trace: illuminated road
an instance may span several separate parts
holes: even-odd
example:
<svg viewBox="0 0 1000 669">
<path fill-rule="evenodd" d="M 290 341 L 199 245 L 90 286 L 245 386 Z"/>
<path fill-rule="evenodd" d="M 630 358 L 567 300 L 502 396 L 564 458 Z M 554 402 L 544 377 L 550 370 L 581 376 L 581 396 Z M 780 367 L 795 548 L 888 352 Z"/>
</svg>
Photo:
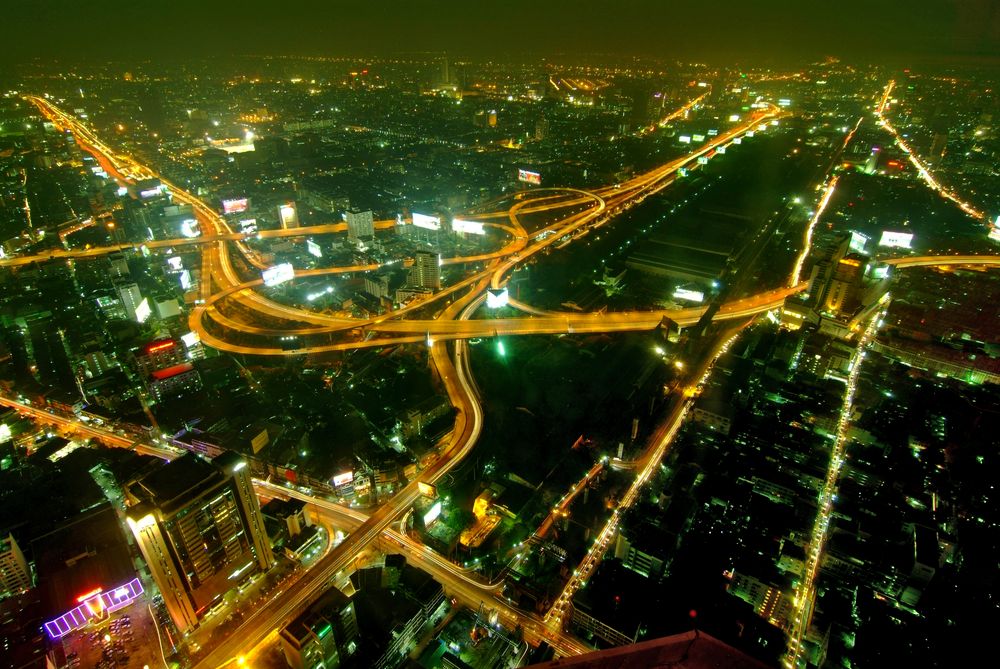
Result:
<svg viewBox="0 0 1000 669">
<path fill-rule="evenodd" d="M 939 255 L 937 256 L 915 256 L 884 259 L 880 261 L 894 266 L 899 269 L 918 267 L 945 266 L 988 266 L 993 267 L 1000 266 L 1000 256 L 987 255 Z"/>
<path fill-rule="evenodd" d="M 907 155 L 910 162 L 917 170 L 919 177 L 933 190 L 943 197 L 955 203 L 965 213 L 983 223 L 987 222 L 987 217 L 985 213 L 963 199 L 953 190 L 940 183 L 887 118 L 885 114 L 891 104 L 891 93 L 896 83 L 892 79 L 886 87 L 875 112 L 880 124 L 884 128 L 892 135 L 897 146 Z"/>
<path fill-rule="evenodd" d="M 818 498 L 818 511 L 806 550 L 806 564 L 802 579 L 795 591 L 793 606 L 792 629 L 789 634 L 787 651 L 783 663 L 786 668 L 793 669 L 805 666 L 802 655 L 804 649 L 802 641 L 809 628 L 814 609 L 816 591 L 815 581 L 819 571 L 828 533 L 841 467 L 843 463 L 848 442 L 848 434 L 858 379 L 867 348 L 876 335 L 884 314 L 890 295 L 884 294 L 881 301 L 882 309 L 872 317 L 858 341 L 851 364 L 833 446 L 826 476 Z"/>
</svg>

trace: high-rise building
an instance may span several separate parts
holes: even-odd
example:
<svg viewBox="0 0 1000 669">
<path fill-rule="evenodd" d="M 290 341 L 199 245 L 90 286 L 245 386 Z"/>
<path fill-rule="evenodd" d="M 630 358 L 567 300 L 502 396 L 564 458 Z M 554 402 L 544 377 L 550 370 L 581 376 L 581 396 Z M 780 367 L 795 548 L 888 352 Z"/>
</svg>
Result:
<svg viewBox="0 0 1000 669">
<path fill-rule="evenodd" d="M 185 361 L 183 350 L 174 339 L 167 338 L 153 341 L 134 352 L 134 363 L 143 376 L 147 376 L 158 370 L 180 364 Z"/>
<path fill-rule="evenodd" d="M 127 498 L 130 504 L 127 519 L 176 627 L 183 632 L 197 625 L 206 612 L 230 590 L 254 573 L 271 569 L 274 559 L 257 499 L 254 493 L 246 460 L 234 453 L 226 453 L 209 462 L 193 454 L 185 455 L 127 486 Z"/>
<path fill-rule="evenodd" d="M 293 669 L 336 669 L 341 663 L 341 657 L 353 655 L 357 647 L 359 629 L 353 602 L 338 589 L 332 587 L 321 599 L 283 628 L 279 634 L 281 645 L 287 664 Z"/>
<path fill-rule="evenodd" d="M 13 535 L 9 534 L 6 538 L 0 538 L 0 599 L 15 595 L 31 588 L 32 584 L 31 572 L 27 562 Z"/>
<path fill-rule="evenodd" d="M 345 216 L 348 232 L 348 238 L 352 243 L 361 240 L 367 241 L 374 237 L 374 226 L 373 211 L 368 211 L 358 212 L 348 211 Z"/>
<path fill-rule="evenodd" d="M 143 311 L 148 311 L 148 301 L 144 310 L 142 306 L 144 299 L 140 292 L 138 285 L 130 282 L 120 282 L 115 284 L 115 288 L 118 294 L 126 315 L 128 319 L 143 323 L 149 314 L 147 313 L 142 317 Z"/>
<path fill-rule="evenodd" d="M 279 219 L 282 229 L 290 229 L 299 227 L 299 220 L 297 210 L 297 206 L 295 202 L 287 202 L 278 206 L 278 211 Z"/>
<path fill-rule="evenodd" d="M 416 287 L 437 290 L 441 288 L 440 265 L 440 255 L 429 251 L 417 251 L 415 255 L 414 263 L 411 269 L 409 279 L 409 284 Z"/>
</svg>

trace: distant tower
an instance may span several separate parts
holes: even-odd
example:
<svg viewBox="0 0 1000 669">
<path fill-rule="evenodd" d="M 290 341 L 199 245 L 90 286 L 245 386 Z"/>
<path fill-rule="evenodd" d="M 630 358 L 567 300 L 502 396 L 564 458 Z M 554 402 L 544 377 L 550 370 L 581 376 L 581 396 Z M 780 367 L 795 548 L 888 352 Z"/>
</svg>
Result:
<svg viewBox="0 0 1000 669">
<path fill-rule="evenodd" d="M 435 290 L 439 290 L 441 286 L 440 271 L 440 255 L 427 251 L 416 251 L 414 262 L 410 272 L 409 283 L 413 286 Z"/>
<path fill-rule="evenodd" d="M 234 453 L 223 453 L 210 462 L 190 452 L 156 470 L 127 487 L 127 520 L 149 569 L 162 595 L 168 612 L 181 634 L 196 626 L 203 615 L 230 590 L 255 573 L 270 569 L 275 562 L 257 499 L 254 493 L 246 460 Z"/>
</svg>

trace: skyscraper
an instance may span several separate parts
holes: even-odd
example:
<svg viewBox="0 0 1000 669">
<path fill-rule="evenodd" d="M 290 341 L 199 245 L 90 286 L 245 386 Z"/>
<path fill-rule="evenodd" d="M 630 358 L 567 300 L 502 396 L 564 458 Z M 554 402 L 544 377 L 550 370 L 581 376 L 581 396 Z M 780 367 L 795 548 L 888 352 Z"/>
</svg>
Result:
<svg viewBox="0 0 1000 669">
<path fill-rule="evenodd" d="M 148 301 L 144 310 L 142 306 L 144 299 L 140 292 L 137 284 L 129 282 L 118 282 L 115 286 L 128 319 L 143 323 L 148 316 Z"/>
<path fill-rule="evenodd" d="M 299 228 L 299 220 L 297 210 L 297 206 L 295 202 L 288 202 L 278 207 L 279 219 L 282 229 Z"/>
<path fill-rule="evenodd" d="M 374 228 L 373 211 L 368 211 L 358 212 L 348 211 L 345 216 L 348 230 L 348 239 L 352 242 L 356 242 L 360 240 L 370 240 L 374 235 Z"/>
<path fill-rule="evenodd" d="M 291 669 L 333 669 L 340 665 L 340 657 L 352 655 L 356 649 L 359 632 L 354 603 L 338 589 L 332 587 L 323 597 L 282 629 L 279 636 L 286 661 Z"/>
<path fill-rule="evenodd" d="M 416 251 L 414 262 L 410 272 L 409 284 L 416 287 L 437 290 L 441 288 L 440 269 L 440 255 L 429 251 Z"/>
<path fill-rule="evenodd" d="M 226 453 L 209 462 L 193 454 L 187 454 L 128 486 L 127 497 L 130 504 L 127 519 L 176 627 L 183 632 L 197 625 L 207 610 L 240 582 L 258 571 L 268 570 L 275 562 L 245 460 L 235 453 Z"/>
<path fill-rule="evenodd" d="M 31 573 L 26 560 L 12 534 L 5 538 L 0 538 L 0 599 L 22 592 L 32 587 Z"/>
</svg>

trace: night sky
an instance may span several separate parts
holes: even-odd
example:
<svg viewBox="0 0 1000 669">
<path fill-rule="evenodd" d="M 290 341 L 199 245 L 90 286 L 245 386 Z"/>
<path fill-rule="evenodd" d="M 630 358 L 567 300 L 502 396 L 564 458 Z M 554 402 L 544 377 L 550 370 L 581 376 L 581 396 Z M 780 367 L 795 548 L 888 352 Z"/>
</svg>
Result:
<svg viewBox="0 0 1000 669">
<path fill-rule="evenodd" d="M 608 54 L 674 57 L 722 62 L 727 61 L 814 59 L 826 55 L 894 63 L 972 58 L 996 62 L 1000 54 L 1000 0 L 703 0 L 679 3 L 672 0 L 412 0 L 359 2 L 347 0 L 3 0 L 0 55 L 7 63 L 39 57 L 62 57 L 74 61 L 244 54 L 390 55 L 445 51 L 459 55 L 514 57 L 521 55 Z"/>
</svg>

